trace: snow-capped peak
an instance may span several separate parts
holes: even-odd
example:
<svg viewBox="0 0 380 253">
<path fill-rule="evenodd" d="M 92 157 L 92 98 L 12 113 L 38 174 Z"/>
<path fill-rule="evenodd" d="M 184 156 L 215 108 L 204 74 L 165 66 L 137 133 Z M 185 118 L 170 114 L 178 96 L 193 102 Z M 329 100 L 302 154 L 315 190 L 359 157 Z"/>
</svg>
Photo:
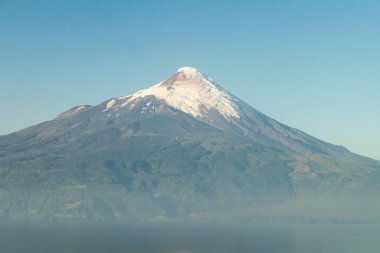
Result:
<svg viewBox="0 0 380 253">
<path fill-rule="evenodd" d="M 227 119 L 240 117 L 236 99 L 227 92 L 214 83 L 211 79 L 204 75 L 195 68 L 191 67 L 184 67 L 177 70 L 176 73 L 167 79 L 149 88 L 140 91 L 129 96 L 117 98 L 118 101 L 122 100 L 122 103 L 115 103 L 110 101 L 107 105 L 107 109 L 122 107 L 134 104 L 133 102 L 147 96 L 154 96 L 174 108 L 182 111 L 195 117 L 206 118 L 210 111 L 215 110 L 220 113 L 223 117 Z"/>
<path fill-rule="evenodd" d="M 190 73 L 195 74 L 200 73 L 196 68 L 192 67 L 181 67 L 183 68 L 179 68 L 176 72 L 176 73 L 180 72 L 185 73 Z"/>
</svg>

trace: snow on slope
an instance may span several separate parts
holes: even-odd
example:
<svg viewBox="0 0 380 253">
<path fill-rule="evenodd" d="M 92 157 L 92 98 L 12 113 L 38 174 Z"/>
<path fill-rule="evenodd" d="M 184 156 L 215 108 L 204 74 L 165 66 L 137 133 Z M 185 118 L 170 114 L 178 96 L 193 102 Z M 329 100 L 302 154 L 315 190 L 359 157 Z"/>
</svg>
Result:
<svg viewBox="0 0 380 253">
<path fill-rule="evenodd" d="M 167 79 L 149 88 L 140 91 L 128 96 L 120 97 L 115 100 L 109 101 L 107 105 L 106 110 L 127 106 L 133 106 L 133 103 L 139 99 L 148 96 L 154 96 L 158 99 L 162 100 L 167 104 L 172 107 L 182 111 L 195 117 L 206 117 L 207 112 L 211 109 L 216 109 L 225 119 L 236 118 L 240 118 L 238 106 L 235 98 L 214 83 L 213 80 L 207 77 L 194 68 L 190 67 L 185 67 L 178 69 L 176 73 Z M 116 103 L 116 101 L 122 101 L 122 103 Z"/>
</svg>

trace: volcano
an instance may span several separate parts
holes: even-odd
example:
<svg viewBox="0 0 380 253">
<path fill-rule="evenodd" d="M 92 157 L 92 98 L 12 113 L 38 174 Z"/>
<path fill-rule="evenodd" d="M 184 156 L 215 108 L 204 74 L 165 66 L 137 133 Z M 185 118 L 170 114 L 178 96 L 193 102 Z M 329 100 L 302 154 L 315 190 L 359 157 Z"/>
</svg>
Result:
<svg viewBox="0 0 380 253">
<path fill-rule="evenodd" d="M 84 105 L 77 106 L 59 115 L 54 119 L 5 136 L 0 136 L 0 220 L 109 220 L 144 221 L 238 219 L 291 219 L 361 221 L 379 220 L 380 162 L 354 154 L 345 148 L 327 143 L 277 121 L 256 110 L 218 85 L 210 78 L 193 67 L 182 67 L 164 81 L 130 95 L 110 99 L 96 106 Z"/>
</svg>

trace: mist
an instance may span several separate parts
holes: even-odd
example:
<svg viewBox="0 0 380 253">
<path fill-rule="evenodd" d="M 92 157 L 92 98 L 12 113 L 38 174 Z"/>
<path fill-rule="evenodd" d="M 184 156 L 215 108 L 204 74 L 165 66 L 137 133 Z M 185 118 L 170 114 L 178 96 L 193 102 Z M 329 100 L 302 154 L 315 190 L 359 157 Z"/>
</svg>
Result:
<svg viewBox="0 0 380 253">
<path fill-rule="evenodd" d="M 63 253 L 90 252 L 94 253 L 109 252 L 117 253 L 132 252 L 138 253 L 191 252 L 203 253 L 210 252 L 243 252 L 298 253 L 309 252 L 322 253 L 344 252 L 348 253 L 375 252 L 380 246 L 380 227 L 373 225 L 334 225 L 302 224 L 254 223 L 250 222 L 246 223 L 226 222 L 222 223 L 144 223 L 137 224 L 125 223 L 48 223 L 2 223 L 0 229 L 0 252 L 35 253 L 46 253 L 50 252 Z"/>
</svg>

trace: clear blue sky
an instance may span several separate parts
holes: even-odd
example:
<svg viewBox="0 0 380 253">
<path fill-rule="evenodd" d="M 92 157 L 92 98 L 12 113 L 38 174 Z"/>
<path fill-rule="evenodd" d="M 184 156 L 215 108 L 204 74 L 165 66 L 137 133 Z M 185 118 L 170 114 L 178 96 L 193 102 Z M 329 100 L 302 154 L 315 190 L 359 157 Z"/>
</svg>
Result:
<svg viewBox="0 0 380 253">
<path fill-rule="evenodd" d="M 97 104 L 112 97 L 126 95 L 151 85 L 165 78 L 182 66 L 194 66 L 213 78 L 223 87 L 271 117 L 331 143 L 344 145 L 352 151 L 380 160 L 380 0 L 313 0 L 211 1 L 200 0 L 184 1 L 150 0 L 107 1 L 59 0 L 0 0 L 0 134 L 6 134 L 55 117 L 59 113 L 79 104 Z"/>
</svg>

